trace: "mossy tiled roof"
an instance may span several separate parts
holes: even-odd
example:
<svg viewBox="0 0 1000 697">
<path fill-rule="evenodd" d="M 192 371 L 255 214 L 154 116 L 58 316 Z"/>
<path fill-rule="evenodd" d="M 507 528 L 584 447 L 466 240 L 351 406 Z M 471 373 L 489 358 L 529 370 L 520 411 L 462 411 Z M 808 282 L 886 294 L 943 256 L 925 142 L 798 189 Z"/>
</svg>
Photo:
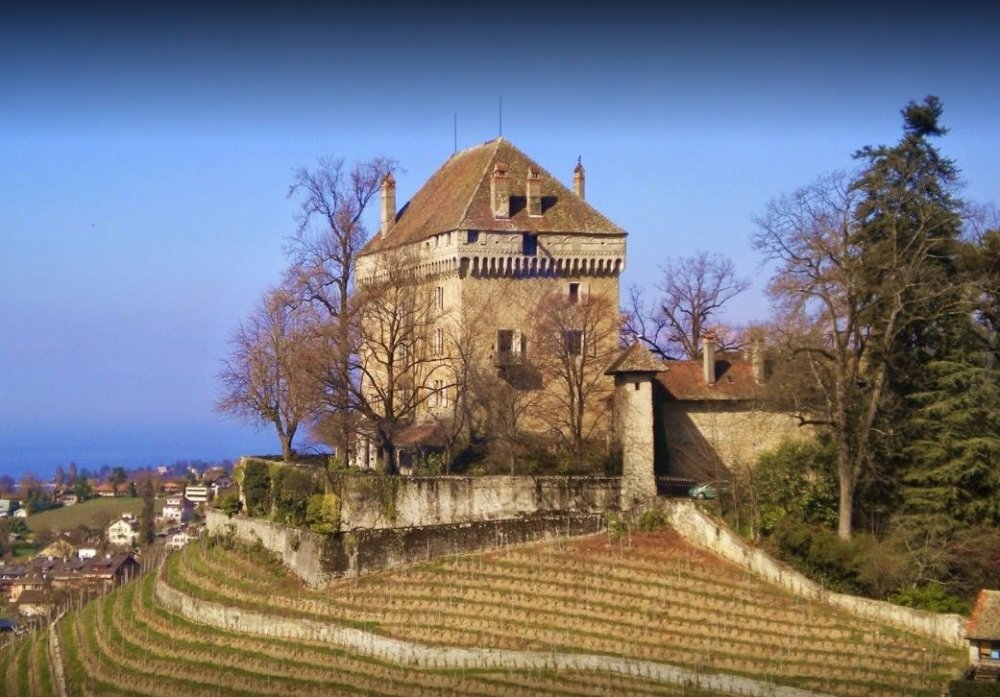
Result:
<svg viewBox="0 0 1000 697">
<path fill-rule="evenodd" d="M 1000 591 L 984 589 L 980 591 L 971 616 L 966 628 L 966 638 L 971 639 L 977 639 L 1000 640 Z"/>
<path fill-rule="evenodd" d="M 387 233 L 380 231 L 361 251 L 362 255 L 417 242 L 442 232 L 465 230 L 572 234 L 576 233 L 621 236 L 625 232 L 570 190 L 507 140 L 500 138 L 455 153 L 397 213 L 395 223 Z M 508 165 L 510 216 L 504 219 L 495 218 L 492 210 L 490 181 L 494 166 L 498 162 Z M 526 204 L 526 180 L 529 166 L 539 171 L 542 202 L 542 216 L 529 216 Z"/>
</svg>

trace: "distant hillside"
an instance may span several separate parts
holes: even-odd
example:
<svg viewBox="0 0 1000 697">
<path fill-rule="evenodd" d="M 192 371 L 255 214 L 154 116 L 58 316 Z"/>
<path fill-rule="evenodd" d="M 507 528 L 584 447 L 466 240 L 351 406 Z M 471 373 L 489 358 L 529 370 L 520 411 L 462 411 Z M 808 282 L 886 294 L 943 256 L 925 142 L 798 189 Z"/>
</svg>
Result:
<svg viewBox="0 0 1000 697">
<path fill-rule="evenodd" d="M 137 497 L 103 497 L 89 500 L 78 504 L 45 511 L 29 516 L 25 519 L 30 530 L 37 532 L 48 530 L 71 530 L 82 525 L 95 530 L 103 529 L 105 526 L 125 513 L 140 514 L 143 500 Z M 156 502 L 157 514 L 162 509 L 163 500 L 159 498 Z"/>
<path fill-rule="evenodd" d="M 168 557 L 161 581 L 190 608 L 203 604 L 192 617 L 180 617 L 155 598 L 154 573 L 64 619 L 58 628 L 69 683 L 89 686 L 93 694 L 156 694 L 165 684 L 184 694 L 339 694 L 586 695 L 637 694 L 701 696 L 724 693 L 666 681 L 657 668 L 675 666 L 691 674 L 735 676 L 806 691 L 849 696 L 937 695 L 966 663 L 963 651 L 870 623 L 824 605 L 800 600 L 685 542 L 671 532 L 655 532 L 617 540 L 601 534 L 581 541 L 547 543 L 456 557 L 338 584 L 321 591 L 309 590 L 260 548 L 200 542 Z M 0 654 L 9 694 L 40 693 L 35 669 L 48 670 L 43 650 L 23 643 Z M 487 648 L 485 666 L 427 669 L 428 656 L 466 655 Z M 273 636 L 207 626 L 208 621 L 255 622 Z M 277 637 L 285 628 L 314 630 L 322 627 L 320 642 Z M 558 657 L 592 666 L 590 670 L 539 668 L 539 664 Z M 391 661 L 370 647 L 384 646 L 410 653 L 404 662 Z M 641 667 L 626 676 L 615 671 L 624 665 Z M 354 637 L 354 645 L 339 643 L 333 635 Z"/>
</svg>

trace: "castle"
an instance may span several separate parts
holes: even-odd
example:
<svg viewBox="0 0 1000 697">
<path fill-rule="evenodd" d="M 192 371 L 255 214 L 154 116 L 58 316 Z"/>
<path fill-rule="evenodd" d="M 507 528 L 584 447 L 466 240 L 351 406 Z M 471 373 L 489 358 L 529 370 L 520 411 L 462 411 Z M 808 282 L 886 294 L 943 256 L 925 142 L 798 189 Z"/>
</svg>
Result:
<svg viewBox="0 0 1000 697">
<path fill-rule="evenodd" d="M 616 442 L 624 449 L 626 490 L 634 487 L 636 500 L 656 493 L 654 477 L 669 475 L 700 480 L 732 480 L 734 468 L 749 467 L 759 451 L 776 445 L 783 437 L 802 435 L 791 415 L 763 410 L 763 348 L 754 346 L 746 360 L 716 355 L 713 341 L 704 341 L 704 360 L 660 362 L 636 348 L 619 358 L 619 279 L 626 261 L 626 233 L 585 201 L 585 171 L 578 161 L 570 190 L 507 140 L 500 138 L 454 153 L 401 210 L 396 208 L 395 181 L 390 174 L 381 183 L 381 229 L 358 254 L 356 274 L 362 302 L 360 349 L 362 389 L 378 418 L 359 434 L 352 465 L 370 469 L 387 456 L 405 472 L 422 445 L 470 431 L 469 415 L 475 407 L 492 418 L 492 432 L 513 438 L 517 429 L 554 436 L 571 449 L 585 441 Z"/>
</svg>

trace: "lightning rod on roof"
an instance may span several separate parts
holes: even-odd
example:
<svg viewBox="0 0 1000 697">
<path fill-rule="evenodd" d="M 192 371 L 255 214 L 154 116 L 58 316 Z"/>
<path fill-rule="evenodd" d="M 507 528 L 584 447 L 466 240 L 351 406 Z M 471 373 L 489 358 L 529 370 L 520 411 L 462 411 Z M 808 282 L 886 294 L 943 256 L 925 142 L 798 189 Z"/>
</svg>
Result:
<svg viewBox="0 0 1000 697">
<path fill-rule="evenodd" d="M 498 120 L 498 124 L 499 136 L 502 137 L 502 96 L 499 97 Z"/>
</svg>

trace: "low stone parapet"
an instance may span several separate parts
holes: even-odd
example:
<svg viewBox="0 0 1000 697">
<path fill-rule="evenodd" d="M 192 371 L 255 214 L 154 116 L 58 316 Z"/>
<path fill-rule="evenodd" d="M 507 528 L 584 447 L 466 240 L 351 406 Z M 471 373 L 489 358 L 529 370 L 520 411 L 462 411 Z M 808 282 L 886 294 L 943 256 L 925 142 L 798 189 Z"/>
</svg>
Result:
<svg viewBox="0 0 1000 697">
<path fill-rule="evenodd" d="M 941 614 L 905 607 L 882 601 L 829 591 L 788 566 L 774 559 L 761 550 L 750 546 L 737 534 L 705 515 L 693 501 L 660 501 L 670 523 L 681 535 L 694 544 L 736 563 L 763 578 L 803 598 L 820 601 L 847 611 L 857 616 L 892 625 L 911 632 L 960 647 L 965 645 L 964 630 L 967 619 L 957 614 Z"/>
</svg>

